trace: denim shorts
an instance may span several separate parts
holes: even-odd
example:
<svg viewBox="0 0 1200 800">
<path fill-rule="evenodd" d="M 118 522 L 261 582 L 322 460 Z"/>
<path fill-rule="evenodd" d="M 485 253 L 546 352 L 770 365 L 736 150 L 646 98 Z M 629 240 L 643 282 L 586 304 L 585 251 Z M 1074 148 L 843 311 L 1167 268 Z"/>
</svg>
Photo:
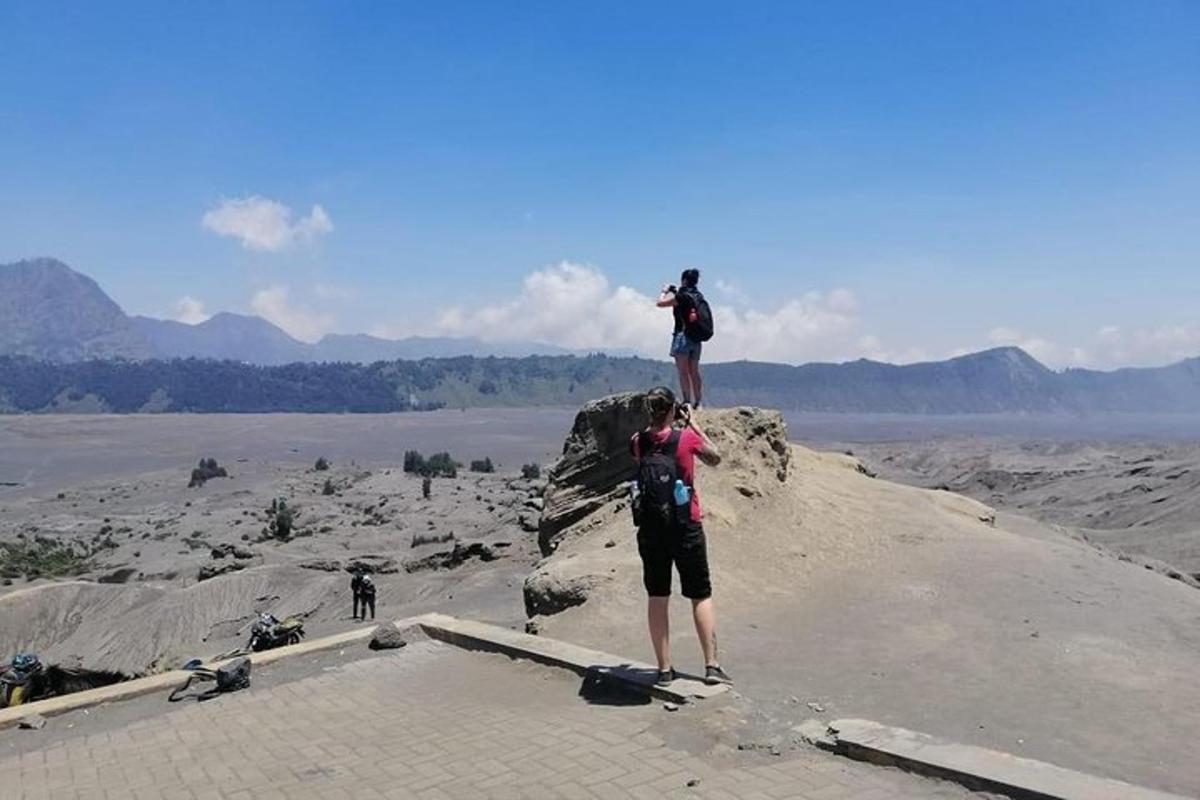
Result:
<svg viewBox="0 0 1200 800">
<path fill-rule="evenodd" d="M 702 343 L 693 341 L 687 337 L 685 333 L 681 332 L 673 335 L 670 350 L 670 356 L 674 358 L 678 356 L 687 356 L 689 360 L 696 361 L 700 360 L 702 349 Z"/>
</svg>

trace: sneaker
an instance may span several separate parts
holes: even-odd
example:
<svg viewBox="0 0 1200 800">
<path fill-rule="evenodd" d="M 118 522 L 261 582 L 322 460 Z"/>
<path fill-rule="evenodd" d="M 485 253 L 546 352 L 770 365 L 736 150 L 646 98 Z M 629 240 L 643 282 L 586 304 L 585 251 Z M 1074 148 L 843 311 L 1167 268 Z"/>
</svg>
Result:
<svg viewBox="0 0 1200 800">
<path fill-rule="evenodd" d="M 734 680 L 718 665 L 706 666 L 704 682 L 709 685 L 728 684 L 732 684 Z"/>
<path fill-rule="evenodd" d="M 655 686 L 664 687 L 669 685 L 676 680 L 676 671 L 672 668 L 667 668 L 669 669 L 659 671 L 658 676 L 655 682 Z"/>
</svg>

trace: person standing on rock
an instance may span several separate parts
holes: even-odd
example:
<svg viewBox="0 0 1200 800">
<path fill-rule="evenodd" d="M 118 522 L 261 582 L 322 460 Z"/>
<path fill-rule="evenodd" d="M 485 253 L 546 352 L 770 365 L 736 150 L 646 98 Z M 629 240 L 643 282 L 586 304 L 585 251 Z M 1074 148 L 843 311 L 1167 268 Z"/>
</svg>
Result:
<svg viewBox="0 0 1200 800">
<path fill-rule="evenodd" d="M 709 467 L 718 465 L 722 456 L 686 410 L 679 407 L 671 390 L 664 386 L 649 390 L 644 401 L 651 424 L 631 438 L 630 452 L 638 464 L 637 494 L 634 504 L 638 549 L 643 565 L 643 583 L 648 595 L 648 626 L 659 672 L 656 684 L 665 686 L 677 678 L 670 655 L 669 601 L 672 589 L 672 565 L 678 570 L 682 595 L 692 601 L 694 623 L 704 657 L 706 684 L 732 683 L 718 662 L 714 611 L 705 536 L 694 480 L 696 457 Z M 674 424 L 681 417 L 683 427 Z"/>
<path fill-rule="evenodd" d="M 656 304 L 661 308 L 672 308 L 674 321 L 670 355 L 676 363 L 684 407 L 699 408 L 702 401 L 702 381 L 699 367 L 703 343 L 713 337 L 713 320 L 710 307 L 698 288 L 700 270 L 693 268 L 682 271 L 679 287 L 667 284 L 663 287 Z"/>
</svg>

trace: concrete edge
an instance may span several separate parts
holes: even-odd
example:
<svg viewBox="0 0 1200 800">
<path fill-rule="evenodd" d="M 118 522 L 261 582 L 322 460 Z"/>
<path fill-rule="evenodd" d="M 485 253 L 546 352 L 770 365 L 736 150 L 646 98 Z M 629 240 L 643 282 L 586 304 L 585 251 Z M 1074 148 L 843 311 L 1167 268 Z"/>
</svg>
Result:
<svg viewBox="0 0 1200 800">
<path fill-rule="evenodd" d="M 682 676 L 667 687 L 656 687 L 657 667 L 555 639 L 518 632 L 492 625 L 431 613 L 412 619 L 430 637 L 462 648 L 500 653 L 515 659 L 522 659 L 570 670 L 583 677 L 597 676 L 658 699 L 683 704 L 699 699 L 706 699 L 725 693 L 730 688 L 726 685 L 710 686 L 691 676 Z"/>
<path fill-rule="evenodd" d="M 853 759 L 886 766 L 892 766 L 923 775 L 956 782 L 972 790 L 997 793 L 1021 800 L 1188 800 L 1180 796 L 1075 771 L 1007 753 L 952 742 L 901 728 L 886 726 L 868 720 L 842 719 L 827 724 L 816 720 L 810 720 L 793 729 L 808 743 Z"/>
</svg>

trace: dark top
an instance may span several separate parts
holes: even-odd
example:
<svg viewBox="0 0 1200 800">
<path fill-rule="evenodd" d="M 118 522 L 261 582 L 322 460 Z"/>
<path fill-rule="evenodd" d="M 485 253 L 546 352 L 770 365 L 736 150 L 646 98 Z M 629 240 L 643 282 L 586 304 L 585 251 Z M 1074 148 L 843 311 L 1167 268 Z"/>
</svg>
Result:
<svg viewBox="0 0 1200 800">
<path fill-rule="evenodd" d="M 673 308 L 674 326 L 673 334 L 678 334 L 684 331 L 688 311 L 692 304 L 690 294 L 686 288 L 682 288 L 675 293 L 676 304 Z"/>
</svg>

